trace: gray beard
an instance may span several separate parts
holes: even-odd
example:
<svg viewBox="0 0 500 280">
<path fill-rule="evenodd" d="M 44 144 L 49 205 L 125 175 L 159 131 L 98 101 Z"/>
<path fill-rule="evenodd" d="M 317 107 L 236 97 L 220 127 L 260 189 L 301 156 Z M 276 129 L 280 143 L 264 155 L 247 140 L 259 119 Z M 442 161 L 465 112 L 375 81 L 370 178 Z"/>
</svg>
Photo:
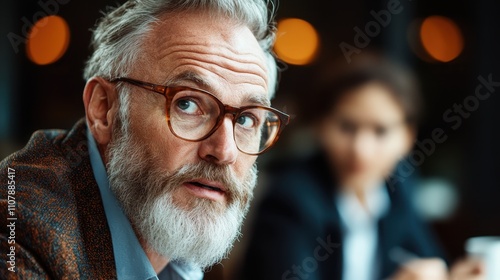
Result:
<svg viewBox="0 0 500 280">
<path fill-rule="evenodd" d="M 173 261 L 189 262 L 202 268 L 206 268 L 220 261 L 227 256 L 234 242 L 240 236 L 241 225 L 248 210 L 257 178 L 257 169 L 255 163 L 244 180 L 239 180 L 232 172 L 229 166 L 222 166 L 202 161 L 193 165 L 189 164 L 169 174 L 154 164 L 157 162 L 147 151 L 147 145 L 133 139 L 125 122 L 118 120 L 114 125 L 113 136 L 108 148 L 109 161 L 107 167 L 111 190 L 117 198 L 139 237 L 143 241 L 148 244 L 146 250 L 151 250 Z M 183 204 L 175 200 L 175 192 L 180 188 L 182 183 L 190 181 L 196 178 L 204 178 L 223 183 L 227 189 L 226 193 L 227 205 L 217 202 L 192 196 L 182 199 L 188 202 Z"/>
</svg>

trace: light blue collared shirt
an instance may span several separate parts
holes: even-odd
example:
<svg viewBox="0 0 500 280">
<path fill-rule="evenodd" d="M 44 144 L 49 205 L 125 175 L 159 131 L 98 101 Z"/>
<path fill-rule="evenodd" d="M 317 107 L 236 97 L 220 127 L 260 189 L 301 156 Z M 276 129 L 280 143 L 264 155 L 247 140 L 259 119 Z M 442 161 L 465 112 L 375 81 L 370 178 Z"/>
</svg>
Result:
<svg viewBox="0 0 500 280">
<path fill-rule="evenodd" d="M 94 175 L 99 187 L 107 220 L 110 230 L 117 273 L 117 279 L 122 280 L 200 280 L 204 278 L 201 269 L 190 264 L 181 262 L 171 261 L 161 273 L 157 275 L 138 240 L 132 227 L 128 219 L 122 210 L 120 205 L 116 198 L 110 189 L 108 177 L 102 160 L 94 139 L 89 129 L 87 129 L 87 135 L 89 150 L 90 160 Z"/>
<path fill-rule="evenodd" d="M 345 191 L 340 193 L 337 198 L 336 203 L 342 223 L 343 237 L 343 271 L 342 280 L 374 280 L 377 274 L 379 265 L 377 261 L 378 233 L 378 222 L 380 218 L 386 214 L 390 207 L 390 199 L 384 183 L 380 183 L 375 187 L 368 190 L 366 194 L 366 209 L 359 201 L 354 192 Z"/>
</svg>

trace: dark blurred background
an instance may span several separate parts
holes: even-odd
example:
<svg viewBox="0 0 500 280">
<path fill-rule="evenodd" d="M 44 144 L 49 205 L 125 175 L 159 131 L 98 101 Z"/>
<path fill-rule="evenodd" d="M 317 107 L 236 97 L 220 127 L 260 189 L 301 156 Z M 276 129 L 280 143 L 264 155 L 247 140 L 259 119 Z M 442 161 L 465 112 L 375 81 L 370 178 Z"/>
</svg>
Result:
<svg viewBox="0 0 500 280">
<path fill-rule="evenodd" d="M 375 48 L 413 69 L 420 81 L 426 102 L 424 119 L 418 137 L 419 141 L 430 138 L 434 129 L 441 128 L 448 136 L 446 142 L 437 144 L 435 149 L 418 168 L 422 179 L 421 190 L 415 199 L 425 217 L 429 220 L 452 260 L 462 255 L 464 242 L 469 237 L 479 235 L 500 235 L 500 171 L 499 156 L 500 86 L 490 86 L 491 95 L 482 101 L 475 97 L 476 87 L 481 84 L 478 76 L 500 83 L 500 2 L 492 0 L 462 1 L 360 0 L 344 1 L 310 0 L 280 0 L 278 12 L 279 29 L 278 40 L 282 40 L 275 50 L 284 62 L 280 85 L 275 101 L 275 107 L 297 114 L 293 124 L 287 130 L 275 149 L 259 159 L 263 170 L 261 177 L 265 178 L 266 163 L 290 151 L 299 152 L 310 146 L 301 123 L 301 114 L 313 109 L 302 106 L 310 95 L 309 88 L 319 68 L 335 59 L 344 59 L 346 63 L 359 52 Z M 0 48 L 0 159 L 23 146 L 34 130 L 46 128 L 70 128 L 84 113 L 81 97 L 85 82 L 82 77 L 83 62 L 89 55 L 90 30 L 106 6 L 115 6 L 124 1 L 70 0 L 51 0 L 25 1 L 3 0 L 0 14 L 2 37 Z M 48 64 L 38 65 L 34 54 L 27 55 L 28 31 L 36 20 L 47 14 L 55 14 L 64 19 L 69 27 L 66 49 L 62 49 L 60 58 Z M 225 269 L 230 270 L 237 266 L 245 241 L 244 237 L 229 260 L 225 262 Z M 346 56 L 342 50 L 348 45 L 353 52 Z M 488 88 L 483 86 L 480 93 L 487 94 Z M 285 19 L 302 19 L 286 23 Z M 457 106 L 462 106 L 463 112 L 459 114 Z M 319 41 L 314 44 L 315 33 Z M 251 217 L 246 227 L 251 226 Z"/>
</svg>

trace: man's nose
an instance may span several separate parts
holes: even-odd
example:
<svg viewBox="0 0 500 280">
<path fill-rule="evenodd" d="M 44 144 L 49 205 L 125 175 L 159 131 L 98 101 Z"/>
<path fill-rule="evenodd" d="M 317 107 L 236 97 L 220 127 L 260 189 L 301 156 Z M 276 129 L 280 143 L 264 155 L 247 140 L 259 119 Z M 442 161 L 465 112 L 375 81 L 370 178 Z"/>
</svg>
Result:
<svg viewBox="0 0 500 280">
<path fill-rule="evenodd" d="M 225 118 L 223 122 L 219 128 L 208 138 L 202 141 L 200 145 L 199 151 L 199 155 L 202 159 L 218 164 L 231 164 L 235 162 L 237 158 L 239 151 L 234 140 L 234 130 L 232 120 L 229 118 Z"/>
</svg>

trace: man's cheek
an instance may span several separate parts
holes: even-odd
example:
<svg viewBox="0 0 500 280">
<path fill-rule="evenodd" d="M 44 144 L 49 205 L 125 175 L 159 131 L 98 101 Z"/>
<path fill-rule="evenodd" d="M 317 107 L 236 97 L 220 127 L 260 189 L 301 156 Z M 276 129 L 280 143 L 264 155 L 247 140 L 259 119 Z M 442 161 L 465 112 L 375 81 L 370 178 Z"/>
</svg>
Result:
<svg viewBox="0 0 500 280">
<path fill-rule="evenodd" d="M 256 161 L 256 157 L 252 158 L 254 159 L 248 159 L 243 163 L 239 164 L 237 169 L 236 169 L 235 173 L 240 182 L 242 182 L 249 179 L 251 175 L 252 169 Z"/>
<path fill-rule="evenodd" d="M 156 149 L 155 154 L 159 159 L 159 164 L 161 168 L 168 172 L 172 172 L 179 169 L 187 164 L 197 164 L 200 160 L 197 155 L 196 149 L 192 147 L 192 143 L 180 140 L 173 142 L 169 141 Z"/>
</svg>

